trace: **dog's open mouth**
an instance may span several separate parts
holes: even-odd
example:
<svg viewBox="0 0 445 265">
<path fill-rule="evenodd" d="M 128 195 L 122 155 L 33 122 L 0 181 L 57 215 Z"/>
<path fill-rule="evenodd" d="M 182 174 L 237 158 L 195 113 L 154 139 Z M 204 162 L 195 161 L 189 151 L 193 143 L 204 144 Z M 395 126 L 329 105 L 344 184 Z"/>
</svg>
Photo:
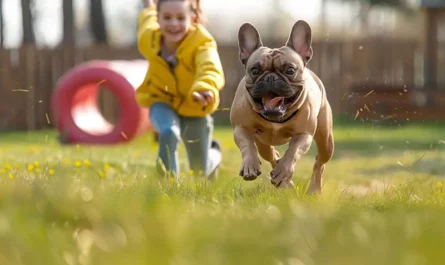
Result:
<svg viewBox="0 0 445 265">
<path fill-rule="evenodd" d="M 255 103 L 261 107 L 261 111 L 263 115 L 273 117 L 280 117 L 284 115 L 288 107 L 291 106 L 296 99 L 299 93 L 298 92 L 293 95 L 294 96 L 289 97 L 285 97 L 277 95 L 273 93 L 266 96 L 264 96 L 260 98 L 255 98 Z"/>
</svg>

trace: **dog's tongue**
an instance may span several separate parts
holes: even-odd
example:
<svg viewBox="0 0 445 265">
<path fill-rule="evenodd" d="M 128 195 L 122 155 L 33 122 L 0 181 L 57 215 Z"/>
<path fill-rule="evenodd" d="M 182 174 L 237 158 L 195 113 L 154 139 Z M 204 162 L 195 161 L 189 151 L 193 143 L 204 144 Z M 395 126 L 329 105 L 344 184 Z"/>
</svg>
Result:
<svg viewBox="0 0 445 265">
<path fill-rule="evenodd" d="M 273 97 L 275 98 L 271 98 L 265 99 L 265 101 L 264 105 L 265 109 L 269 110 L 273 110 L 274 109 L 280 104 L 283 99 L 284 101 L 284 97 Z"/>
</svg>

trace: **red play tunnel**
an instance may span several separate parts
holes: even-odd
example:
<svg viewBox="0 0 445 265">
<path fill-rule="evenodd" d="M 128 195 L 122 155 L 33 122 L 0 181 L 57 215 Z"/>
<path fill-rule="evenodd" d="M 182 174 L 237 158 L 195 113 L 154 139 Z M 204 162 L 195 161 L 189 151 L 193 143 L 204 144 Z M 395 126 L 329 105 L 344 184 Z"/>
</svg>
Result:
<svg viewBox="0 0 445 265">
<path fill-rule="evenodd" d="M 64 143 L 112 144 L 128 141 L 140 134 L 152 129 L 148 114 L 148 110 L 139 106 L 136 101 L 134 91 L 142 82 L 148 68 L 148 63 L 142 59 L 132 61 L 92 61 L 76 66 L 65 74 L 58 82 L 52 96 L 51 109 L 54 122 Z M 101 114 L 98 103 L 99 86 L 109 90 L 116 96 L 118 103 L 118 118 L 116 124 L 110 124 Z"/>
</svg>

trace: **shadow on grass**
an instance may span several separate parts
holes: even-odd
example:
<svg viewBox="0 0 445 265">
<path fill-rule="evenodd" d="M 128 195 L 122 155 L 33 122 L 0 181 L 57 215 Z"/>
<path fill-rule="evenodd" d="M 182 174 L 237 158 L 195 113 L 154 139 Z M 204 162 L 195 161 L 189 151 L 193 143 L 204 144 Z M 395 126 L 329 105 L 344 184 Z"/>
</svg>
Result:
<svg viewBox="0 0 445 265">
<path fill-rule="evenodd" d="M 361 154 L 365 155 L 369 154 L 370 155 L 387 151 L 403 151 L 436 150 L 445 150 L 445 145 L 430 141 L 424 141 L 420 139 L 415 141 L 407 141 L 396 139 L 385 139 L 376 141 L 358 140 L 339 140 L 335 142 L 336 151 L 355 151 Z"/>
<path fill-rule="evenodd" d="M 445 151 L 445 144 L 439 144 L 421 140 L 415 141 L 407 141 L 387 139 L 375 141 L 369 140 L 351 140 L 343 139 L 335 141 L 335 147 L 333 160 L 351 156 L 352 155 L 356 155 L 364 157 L 369 157 L 391 153 L 395 152 L 412 151 Z M 316 144 L 313 142 L 310 151 L 306 154 L 312 156 L 316 155 L 317 149 Z M 276 149 L 283 153 L 287 148 L 287 146 L 281 146 Z"/>
<path fill-rule="evenodd" d="M 409 121 L 400 122 L 389 120 L 373 121 L 369 121 L 355 120 L 352 118 L 342 115 L 338 115 L 334 117 L 334 126 L 343 127 L 348 127 L 367 126 L 371 127 L 372 126 L 378 126 L 382 128 L 386 128 L 388 129 L 401 127 L 419 127 L 434 128 L 438 128 L 445 129 L 445 121 L 434 120 L 430 121 Z"/>
<path fill-rule="evenodd" d="M 337 116 L 334 120 L 334 127 L 335 150 L 334 159 L 353 154 L 361 156 L 373 156 L 390 152 L 432 150 L 437 150 L 441 151 L 445 150 L 445 129 L 445 122 L 415 122 L 402 124 L 392 125 L 388 123 L 364 122 Z M 47 131 L 25 132 L 13 132 L 0 134 L 0 146 L 5 144 L 10 145 L 25 145 L 34 144 L 56 146 L 60 146 L 58 139 L 58 133 L 54 130 L 45 130 Z M 216 126 L 215 131 L 215 137 L 221 140 L 228 147 L 234 147 L 232 127 L 228 126 Z M 136 146 L 146 146 L 154 140 L 151 133 L 146 134 L 137 138 L 129 143 L 119 144 L 117 146 L 129 145 Z M 314 155 L 316 152 L 316 144 L 313 142 L 309 154 Z M 288 146 L 281 146 L 277 148 L 283 152 Z"/>
</svg>

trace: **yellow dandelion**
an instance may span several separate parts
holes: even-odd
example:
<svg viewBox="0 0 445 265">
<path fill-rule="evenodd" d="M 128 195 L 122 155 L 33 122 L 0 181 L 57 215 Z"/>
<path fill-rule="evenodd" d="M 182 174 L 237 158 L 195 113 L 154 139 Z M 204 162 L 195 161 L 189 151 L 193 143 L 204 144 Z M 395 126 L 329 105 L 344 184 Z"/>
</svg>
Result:
<svg viewBox="0 0 445 265">
<path fill-rule="evenodd" d="M 37 167 L 39 166 L 39 162 L 37 161 L 36 160 L 33 164 Z"/>
<path fill-rule="evenodd" d="M 31 172 L 34 170 L 34 165 L 33 164 L 29 164 L 27 167 L 28 171 Z"/>
<path fill-rule="evenodd" d="M 81 167 L 82 164 L 81 161 L 75 161 L 74 165 L 76 166 L 74 167 Z"/>
<path fill-rule="evenodd" d="M 15 176 L 11 173 L 9 173 L 8 177 L 11 179 L 15 178 L 13 177 Z"/>
<path fill-rule="evenodd" d="M 194 173 L 194 171 L 193 170 L 189 170 L 189 175 L 193 175 Z"/>
<path fill-rule="evenodd" d="M 22 165 L 18 164 L 15 164 L 14 168 L 15 167 L 17 169 L 21 169 Z"/>
<path fill-rule="evenodd" d="M 4 167 L 4 169 L 9 170 L 13 169 L 11 168 L 13 167 L 9 164 L 5 164 Z"/>
<path fill-rule="evenodd" d="M 70 165 L 71 164 L 71 160 L 67 158 L 68 159 L 64 159 L 66 160 L 64 161 L 66 165 Z"/>
<path fill-rule="evenodd" d="M 89 160 L 85 159 L 86 160 L 83 160 L 84 165 L 89 166 L 93 165 L 92 164 Z"/>
<path fill-rule="evenodd" d="M 49 169 L 48 173 L 50 174 L 48 175 L 54 175 L 55 174 L 55 170 L 53 169 Z"/>
<path fill-rule="evenodd" d="M 2 174 L 6 174 L 6 169 L 0 169 L 0 173 Z"/>
<path fill-rule="evenodd" d="M 442 189 L 443 185 L 441 181 L 440 181 L 438 182 L 437 183 L 437 187 L 440 189 Z"/>
<path fill-rule="evenodd" d="M 168 179 L 169 183 L 174 183 L 175 181 L 175 179 L 171 177 Z"/>
<path fill-rule="evenodd" d="M 40 173 L 41 172 L 40 168 L 35 168 L 35 173 Z"/>
<path fill-rule="evenodd" d="M 105 172 L 101 171 L 99 173 L 99 177 L 101 178 L 105 178 L 106 177 Z"/>
<path fill-rule="evenodd" d="M 106 170 L 107 170 L 111 168 L 111 166 L 107 163 L 105 163 L 103 167 L 105 171 Z"/>
</svg>

